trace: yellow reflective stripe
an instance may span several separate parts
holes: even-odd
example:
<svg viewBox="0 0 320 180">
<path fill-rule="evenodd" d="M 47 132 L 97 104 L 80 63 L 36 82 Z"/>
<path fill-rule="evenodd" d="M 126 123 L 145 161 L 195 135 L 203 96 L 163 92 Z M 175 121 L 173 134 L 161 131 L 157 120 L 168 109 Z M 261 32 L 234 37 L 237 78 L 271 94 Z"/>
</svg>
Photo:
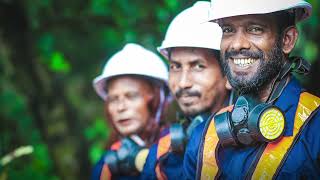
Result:
<svg viewBox="0 0 320 180">
<path fill-rule="evenodd" d="M 304 123 L 313 111 L 319 106 L 320 102 L 320 98 L 305 92 L 300 95 L 300 99 L 298 105 L 295 117 L 294 124 L 293 136 L 281 138 L 279 141 L 268 144 L 261 157 L 257 165 L 253 174 L 252 179 L 272 179 L 280 165 L 282 160 L 287 152 L 289 151 L 292 144 L 296 136 L 299 132 Z"/>
<path fill-rule="evenodd" d="M 216 175 L 218 172 L 218 167 L 215 156 L 215 150 L 219 140 L 216 131 L 214 123 L 214 119 L 212 119 L 207 130 L 204 141 L 203 150 L 202 164 L 201 175 L 201 180 L 203 180 L 210 179 L 210 180 L 214 179 Z M 233 108 L 233 105 L 224 108 L 220 110 L 217 114 L 219 114 L 227 111 L 231 112 Z"/>
<path fill-rule="evenodd" d="M 215 150 L 218 142 L 218 138 L 216 132 L 215 126 L 214 123 L 214 119 L 212 119 L 208 128 L 204 142 L 203 155 L 203 160 L 201 174 L 201 180 L 208 179 L 214 179 L 216 175 L 218 172 L 218 168 L 215 156 Z"/>
</svg>

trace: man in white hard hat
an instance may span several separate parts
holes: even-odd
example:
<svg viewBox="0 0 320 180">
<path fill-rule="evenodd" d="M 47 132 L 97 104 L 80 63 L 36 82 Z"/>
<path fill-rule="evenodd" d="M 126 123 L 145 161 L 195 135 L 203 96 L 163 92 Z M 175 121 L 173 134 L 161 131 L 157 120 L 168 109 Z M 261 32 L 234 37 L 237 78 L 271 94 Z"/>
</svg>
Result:
<svg viewBox="0 0 320 180">
<path fill-rule="evenodd" d="M 311 5 L 303 0 L 220 0 L 212 0 L 211 8 L 210 21 L 218 22 L 223 32 L 221 44 L 221 62 L 231 85 L 240 95 L 234 105 L 222 110 L 209 121 L 206 127 L 194 132 L 192 140 L 186 151 L 184 165 L 184 171 L 185 179 L 316 179 L 320 178 L 320 135 L 319 131 L 320 123 L 320 117 L 319 110 L 320 98 L 305 92 L 291 73 L 292 71 L 304 74 L 308 72 L 310 65 L 303 58 L 290 56 L 298 37 L 297 23 L 311 16 Z"/>
<path fill-rule="evenodd" d="M 161 59 L 157 55 L 137 44 L 130 43 L 125 45 L 123 49 L 111 57 L 107 62 L 101 75 L 94 79 L 93 85 L 97 93 L 105 102 L 105 106 L 106 118 L 113 128 L 109 140 L 110 145 L 108 149 L 94 168 L 92 179 L 139 179 L 139 171 L 141 171 L 150 145 L 156 141 L 159 136 L 160 126 L 163 111 L 170 97 L 167 86 L 168 72 L 167 67 Z"/>
<path fill-rule="evenodd" d="M 217 24 L 205 22 L 208 17 L 208 11 L 211 3 L 204 1 L 198 1 L 192 7 L 188 8 L 177 15 L 169 25 L 165 38 L 161 45 L 158 49 L 162 55 L 168 59 L 170 64 L 169 73 L 169 87 L 177 102 L 184 116 L 182 120 L 162 132 L 159 143 L 151 147 L 142 175 L 142 179 L 181 179 L 182 173 L 183 155 L 186 144 L 194 128 L 200 124 L 219 109 L 228 104 L 228 92 L 226 88 L 226 78 L 223 74 L 218 61 L 219 57 L 219 50 L 222 32 Z"/>
</svg>

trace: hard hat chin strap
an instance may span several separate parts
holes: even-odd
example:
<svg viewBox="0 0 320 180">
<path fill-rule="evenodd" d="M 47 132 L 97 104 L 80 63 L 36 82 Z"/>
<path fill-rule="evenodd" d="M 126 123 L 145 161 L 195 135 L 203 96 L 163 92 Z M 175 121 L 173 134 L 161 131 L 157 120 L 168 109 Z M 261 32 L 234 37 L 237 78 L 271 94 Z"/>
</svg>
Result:
<svg viewBox="0 0 320 180">
<path fill-rule="evenodd" d="M 160 96 L 160 100 L 155 116 L 155 120 L 157 124 L 158 122 L 159 124 L 160 120 L 162 114 L 163 108 L 164 110 L 165 100 L 166 100 L 165 97 L 164 87 L 162 86 L 161 85 L 159 94 Z"/>
</svg>

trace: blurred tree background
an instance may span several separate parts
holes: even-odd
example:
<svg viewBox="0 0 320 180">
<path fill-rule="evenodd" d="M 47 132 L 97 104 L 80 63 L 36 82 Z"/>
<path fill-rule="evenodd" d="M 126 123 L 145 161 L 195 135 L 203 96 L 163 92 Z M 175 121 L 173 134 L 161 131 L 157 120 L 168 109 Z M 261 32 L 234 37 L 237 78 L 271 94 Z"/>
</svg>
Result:
<svg viewBox="0 0 320 180">
<path fill-rule="evenodd" d="M 103 152 L 108 134 L 108 126 L 105 122 L 103 112 L 103 102 L 95 93 L 92 87 L 92 79 L 101 72 L 106 59 L 111 56 L 128 42 L 136 42 L 154 51 L 160 45 L 168 24 L 177 13 L 196 2 L 194 1 L 162 0 L 158 1 L 120 0 L 70 0 L 66 1 L 56 0 L 0 0 L 0 137 L 0 180 L 5 179 L 88 179 L 90 175 L 92 166 L 98 159 Z M 307 77 L 300 78 L 304 85 L 315 94 L 320 95 L 320 83 L 316 81 L 320 76 L 319 48 L 320 48 L 319 0 L 308 0 L 313 6 L 313 16 L 307 21 L 298 26 L 301 34 L 294 54 L 303 56 L 312 63 L 312 73 Z M 10 156 L 14 157 L 25 152 L 30 154 L 14 159 L 6 164 L 3 157 L 20 147 L 27 145 L 31 146 L 24 151 L 20 149 Z"/>
</svg>

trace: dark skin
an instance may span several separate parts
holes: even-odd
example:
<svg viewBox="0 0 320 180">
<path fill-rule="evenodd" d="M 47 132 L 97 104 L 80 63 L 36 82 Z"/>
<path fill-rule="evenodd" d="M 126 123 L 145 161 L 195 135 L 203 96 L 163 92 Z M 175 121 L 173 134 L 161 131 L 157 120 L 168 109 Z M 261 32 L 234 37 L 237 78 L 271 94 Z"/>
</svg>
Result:
<svg viewBox="0 0 320 180">
<path fill-rule="evenodd" d="M 223 75 L 217 59 L 211 50 L 200 48 L 181 47 L 177 48 L 173 48 L 171 52 L 169 78 L 169 86 L 172 93 L 174 94 L 179 106 L 185 115 L 192 116 L 207 111 L 215 112 L 222 108 L 225 98 L 227 98 L 227 91 L 225 87 L 226 79 Z"/>
<path fill-rule="evenodd" d="M 288 55 L 293 49 L 298 37 L 298 32 L 295 26 L 291 26 L 287 28 L 280 35 L 277 21 L 277 17 L 271 14 L 265 14 L 263 15 L 247 15 L 224 18 L 219 21 L 219 24 L 223 31 L 223 35 L 221 43 L 221 56 L 224 57 L 225 53 L 229 51 L 239 51 L 246 50 L 255 52 L 260 50 L 266 55 L 272 50 L 279 39 L 281 51 L 283 57 L 288 57 Z M 239 55 L 232 56 L 224 60 L 230 68 L 231 78 L 240 78 L 243 80 L 248 81 L 254 77 L 257 73 L 262 61 L 269 61 L 270 57 L 264 57 L 264 60 L 258 58 L 254 58 L 237 54 Z M 262 87 L 259 88 L 258 96 L 261 101 L 266 101 L 266 100 L 271 92 L 271 85 L 275 78 L 275 75 L 271 80 Z"/>
</svg>

